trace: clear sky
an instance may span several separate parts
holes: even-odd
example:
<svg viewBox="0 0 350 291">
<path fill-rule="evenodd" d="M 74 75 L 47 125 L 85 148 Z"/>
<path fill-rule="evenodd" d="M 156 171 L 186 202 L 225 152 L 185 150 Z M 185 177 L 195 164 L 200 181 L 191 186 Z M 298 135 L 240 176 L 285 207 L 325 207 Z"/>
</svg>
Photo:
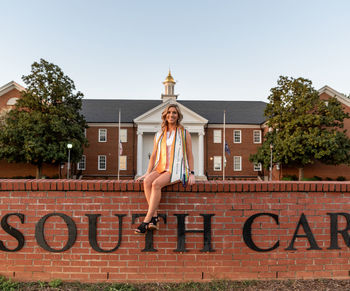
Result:
<svg viewBox="0 0 350 291">
<path fill-rule="evenodd" d="M 350 94 L 350 22 L 349 18 L 350 0 L 179 0 L 173 1 L 147 0 L 49 0 L 2 0 L 1 4 L 0 31 L 1 35 L 0 56 L 0 86 L 13 80 L 23 85 L 21 77 L 30 73 L 30 64 L 43 58 L 58 65 L 74 81 L 77 88 L 89 99 L 159 99 L 163 89 L 164 80 L 170 66 L 174 79 L 178 81 L 175 89 L 181 100 L 254 100 L 267 101 L 270 88 L 275 86 L 279 75 L 309 78 L 317 90 L 326 84 L 343 93 Z"/>
</svg>

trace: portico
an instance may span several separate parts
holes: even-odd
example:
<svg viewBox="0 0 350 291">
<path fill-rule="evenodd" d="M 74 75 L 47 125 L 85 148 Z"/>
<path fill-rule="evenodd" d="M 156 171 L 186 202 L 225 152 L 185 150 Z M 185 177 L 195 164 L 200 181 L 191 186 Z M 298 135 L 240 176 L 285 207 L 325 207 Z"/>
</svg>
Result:
<svg viewBox="0 0 350 291">
<path fill-rule="evenodd" d="M 142 175 L 146 172 L 148 165 L 150 156 L 152 152 L 155 133 L 160 130 L 161 116 L 162 111 L 170 104 L 177 104 L 179 107 L 183 115 L 182 125 L 189 131 L 191 135 L 193 156 L 194 156 L 194 168 L 196 179 L 201 180 L 206 180 L 206 176 L 204 174 L 204 143 L 205 127 L 208 122 L 209 121 L 176 101 L 178 95 L 174 95 L 174 88 L 175 82 L 172 77 L 170 72 L 170 70 L 165 82 L 162 83 L 165 85 L 165 94 L 162 94 L 163 103 L 134 119 L 134 123 L 137 125 L 137 171 L 136 176 L 138 177 Z"/>
</svg>

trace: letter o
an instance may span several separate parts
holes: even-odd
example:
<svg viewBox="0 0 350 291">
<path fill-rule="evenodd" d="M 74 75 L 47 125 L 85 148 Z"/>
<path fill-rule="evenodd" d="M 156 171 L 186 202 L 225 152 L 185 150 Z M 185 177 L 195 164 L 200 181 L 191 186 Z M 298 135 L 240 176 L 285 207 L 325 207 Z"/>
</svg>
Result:
<svg viewBox="0 0 350 291">
<path fill-rule="evenodd" d="M 77 229 L 75 224 L 71 217 L 67 216 L 66 214 L 60 213 L 51 213 L 44 216 L 40 219 L 36 225 L 35 230 L 35 237 L 37 241 L 38 244 L 44 249 L 50 252 L 63 252 L 67 250 L 72 247 L 76 240 L 77 234 Z M 62 218 L 66 224 L 68 228 L 68 240 L 65 246 L 61 249 L 54 249 L 50 247 L 45 239 L 44 232 L 44 226 L 47 219 L 53 216 L 58 216 Z"/>
</svg>

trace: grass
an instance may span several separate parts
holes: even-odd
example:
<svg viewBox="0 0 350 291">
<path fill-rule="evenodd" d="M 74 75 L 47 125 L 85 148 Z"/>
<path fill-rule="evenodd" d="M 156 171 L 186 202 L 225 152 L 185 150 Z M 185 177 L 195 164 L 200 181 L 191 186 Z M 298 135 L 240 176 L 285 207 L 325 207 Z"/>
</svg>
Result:
<svg viewBox="0 0 350 291">
<path fill-rule="evenodd" d="M 199 290 L 208 291 L 235 290 L 242 290 L 248 286 L 254 286 L 256 281 L 240 281 L 218 280 L 203 283 L 201 282 L 193 282 L 193 281 L 177 283 L 97 283 L 65 282 L 59 279 L 56 279 L 49 282 L 38 281 L 36 282 L 19 282 L 13 281 L 4 277 L 0 277 L 0 290 L 5 291 L 11 291 L 22 290 L 20 291 L 39 290 L 45 291 L 52 290 L 60 290 L 79 291 L 83 290 L 92 291 L 141 291 L 145 290 L 164 291 L 183 291 L 191 290 L 195 291 Z"/>
<path fill-rule="evenodd" d="M 93 283 L 71 282 L 64 282 L 60 279 L 56 279 L 49 282 L 38 281 L 34 282 L 21 282 L 13 281 L 0 276 L 0 290 L 3 291 L 61 291 L 149 291 L 210 291 L 243 290 L 247 291 L 268 290 L 281 290 L 285 291 L 306 290 L 328 290 L 337 291 L 350 290 L 350 280 L 317 279 L 313 280 L 261 280 L 229 281 L 231 280 L 214 280 L 207 282 L 193 282 L 193 281 L 177 283 Z"/>
</svg>

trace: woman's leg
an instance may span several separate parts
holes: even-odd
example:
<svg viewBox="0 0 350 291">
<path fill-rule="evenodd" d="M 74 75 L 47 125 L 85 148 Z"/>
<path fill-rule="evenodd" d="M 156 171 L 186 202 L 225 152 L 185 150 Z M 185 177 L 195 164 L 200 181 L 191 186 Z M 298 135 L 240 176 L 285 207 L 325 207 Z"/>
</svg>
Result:
<svg viewBox="0 0 350 291">
<path fill-rule="evenodd" d="M 155 214 L 159 205 L 161 198 L 161 189 L 165 186 L 170 184 L 170 176 L 171 176 L 169 172 L 163 172 L 157 177 L 153 180 L 151 188 L 151 192 L 148 203 L 149 203 L 149 206 L 147 214 L 144 220 L 145 222 L 149 222 L 151 219 Z"/>
<path fill-rule="evenodd" d="M 150 199 L 151 195 L 152 185 L 153 181 L 161 175 L 157 171 L 153 171 L 145 178 L 143 182 L 144 186 L 144 192 L 148 205 L 150 204 Z"/>
</svg>

